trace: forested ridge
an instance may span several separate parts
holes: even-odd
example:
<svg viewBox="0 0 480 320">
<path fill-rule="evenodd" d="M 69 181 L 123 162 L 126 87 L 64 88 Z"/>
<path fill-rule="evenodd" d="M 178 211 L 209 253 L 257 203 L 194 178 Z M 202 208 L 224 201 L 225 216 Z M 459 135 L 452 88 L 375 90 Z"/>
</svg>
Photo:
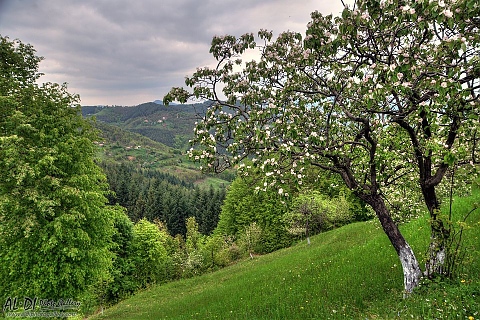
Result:
<svg viewBox="0 0 480 320">
<path fill-rule="evenodd" d="M 95 117 L 97 121 L 114 125 L 128 131 L 138 133 L 155 141 L 160 142 L 170 147 L 181 149 L 187 148 L 189 139 L 193 138 L 193 126 L 198 119 L 198 115 L 204 113 L 209 103 L 201 104 L 177 105 L 165 106 L 160 103 L 149 102 L 130 107 L 122 106 L 82 106 L 82 113 L 84 117 Z"/>
</svg>

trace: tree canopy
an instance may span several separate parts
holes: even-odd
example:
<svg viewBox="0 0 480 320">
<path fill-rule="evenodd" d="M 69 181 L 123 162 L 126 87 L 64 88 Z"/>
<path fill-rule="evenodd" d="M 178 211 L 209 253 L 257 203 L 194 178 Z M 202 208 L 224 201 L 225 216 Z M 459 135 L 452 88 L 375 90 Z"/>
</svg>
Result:
<svg viewBox="0 0 480 320">
<path fill-rule="evenodd" d="M 68 93 L 66 85 L 48 83 L 40 86 L 36 82 L 39 76 L 38 67 L 41 58 L 36 56 L 34 48 L 19 41 L 0 36 L 0 168 L 0 287 L 0 297 L 28 296 L 50 299 L 77 298 L 93 285 L 107 278 L 112 256 L 109 250 L 113 231 L 112 211 L 117 209 L 106 205 L 108 188 L 103 172 L 94 162 L 95 147 L 92 141 L 95 137 L 95 131 L 80 115 L 78 95 Z"/>
<path fill-rule="evenodd" d="M 215 68 L 200 68 L 186 80 L 186 85 L 193 88 L 192 93 L 182 88 L 174 88 L 164 97 L 164 104 L 175 99 L 184 102 L 191 98 L 210 100 L 212 104 L 196 127 L 193 143 L 199 147 L 190 150 L 191 157 L 206 162 L 207 168 L 218 172 L 236 165 L 248 157 L 263 171 L 265 181 L 277 185 L 288 182 L 302 185 L 306 167 L 312 165 L 338 174 L 352 191 L 373 208 L 402 263 L 406 291 L 410 292 L 418 283 L 422 274 L 415 255 L 392 219 L 392 203 L 418 204 L 420 198 L 430 212 L 432 237 L 426 269 L 426 275 L 441 274 L 448 228 L 438 213 L 440 205 L 439 190 L 448 172 L 462 166 L 462 172 L 474 172 L 478 161 L 479 89 L 480 65 L 479 50 L 480 4 L 472 0 L 408 1 L 382 1 L 360 0 L 352 7 L 346 7 L 339 17 L 313 12 L 304 37 L 298 32 L 283 32 L 274 40 L 272 31 L 258 31 L 259 45 L 253 34 L 217 36 L 213 38 L 210 51 L 218 63 Z M 244 62 L 240 59 L 247 50 L 259 48 L 260 59 Z"/>
</svg>

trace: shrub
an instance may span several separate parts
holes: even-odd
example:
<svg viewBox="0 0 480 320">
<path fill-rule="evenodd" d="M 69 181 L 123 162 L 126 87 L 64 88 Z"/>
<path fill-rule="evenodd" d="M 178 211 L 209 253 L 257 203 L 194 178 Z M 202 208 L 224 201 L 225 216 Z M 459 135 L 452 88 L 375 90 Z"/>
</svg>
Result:
<svg viewBox="0 0 480 320">
<path fill-rule="evenodd" d="M 292 209 L 284 216 L 284 220 L 287 226 L 288 231 L 292 234 L 297 235 L 305 234 L 307 237 L 314 234 L 344 225 L 354 220 L 354 213 L 350 209 L 350 205 L 345 196 L 341 194 L 333 198 L 329 198 L 317 191 L 305 191 L 297 196 L 292 202 Z"/>
<path fill-rule="evenodd" d="M 133 229 L 134 233 L 131 249 L 131 257 L 134 268 L 134 278 L 139 287 L 145 287 L 151 284 L 164 281 L 168 278 L 167 269 L 168 271 L 169 258 L 165 247 L 169 236 L 165 231 L 161 231 L 156 225 L 144 219 L 143 219 L 136 223 Z"/>
<path fill-rule="evenodd" d="M 254 222 L 262 230 L 261 237 L 255 250 L 257 253 L 267 253 L 282 248 L 286 247 L 292 244 L 292 236 L 285 229 L 285 224 L 282 218 L 288 209 L 289 199 L 280 195 L 277 190 L 269 189 L 262 191 L 256 191 L 254 187 L 254 179 L 240 178 L 236 178 L 229 188 L 220 215 L 220 219 L 215 234 L 232 236 L 245 242 L 245 232 Z M 240 247 L 243 245 L 237 243 Z"/>
<path fill-rule="evenodd" d="M 263 251 L 262 242 L 261 243 L 262 237 L 262 229 L 256 222 L 252 222 L 250 225 L 245 228 L 243 232 L 240 236 L 238 240 L 238 244 L 241 249 L 242 253 L 248 254 L 259 253 Z"/>
<path fill-rule="evenodd" d="M 131 259 L 132 251 L 132 247 L 131 249 L 134 233 L 133 224 L 124 211 L 121 211 L 116 214 L 114 218 L 114 225 L 115 231 L 112 238 L 113 242 L 113 246 L 111 250 L 115 255 L 111 273 L 112 277 L 112 281 L 108 284 L 105 295 L 105 300 L 108 302 L 116 302 L 130 295 L 137 289 L 137 285 L 133 279 L 134 266 Z"/>
<path fill-rule="evenodd" d="M 230 253 L 230 249 L 231 243 L 229 243 L 229 237 L 224 237 L 216 235 L 212 235 L 206 239 L 205 245 L 203 246 L 202 251 L 204 258 L 205 267 L 210 270 L 215 270 L 219 268 L 224 267 L 239 258 L 237 257 L 231 257 Z"/>
</svg>

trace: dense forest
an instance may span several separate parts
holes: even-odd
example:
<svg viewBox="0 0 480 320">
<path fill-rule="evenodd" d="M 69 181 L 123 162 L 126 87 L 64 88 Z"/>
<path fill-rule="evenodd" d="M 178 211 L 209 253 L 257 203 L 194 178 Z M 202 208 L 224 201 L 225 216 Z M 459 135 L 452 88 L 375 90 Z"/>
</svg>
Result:
<svg viewBox="0 0 480 320">
<path fill-rule="evenodd" d="M 167 226 L 170 235 L 179 235 L 185 236 L 186 232 L 185 220 L 189 217 L 194 217 L 199 225 L 199 231 L 205 235 L 211 234 L 217 224 L 221 206 L 225 196 L 225 188 L 201 188 L 190 182 L 186 182 L 175 176 L 150 169 L 141 169 L 130 163 L 105 162 L 100 163 L 107 177 L 112 192 L 108 197 L 111 204 L 118 204 L 127 209 L 128 217 L 135 222 L 145 218 L 151 221 L 160 220 Z"/>
</svg>

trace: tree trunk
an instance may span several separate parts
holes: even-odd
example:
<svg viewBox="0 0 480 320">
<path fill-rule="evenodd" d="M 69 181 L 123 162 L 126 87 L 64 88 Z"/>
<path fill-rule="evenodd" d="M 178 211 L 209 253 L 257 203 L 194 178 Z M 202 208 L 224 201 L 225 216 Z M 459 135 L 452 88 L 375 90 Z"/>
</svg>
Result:
<svg viewBox="0 0 480 320">
<path fill-rule="evenodd" d="M 428 247 L 427 258 L 425 268 L 425 274 L 428 278 L 432 278 L 436 275 L 449 275 L 445 273 L 445 266 L 447 250 L 447 244 L 450 237 L 450 230 L 446 228 L 444 222 L 439 215 L 440 215 L 440 204 L 437 199 L 434 187 L 423 187 L 422 190 L 425 202 L 429 211 L 430 217 L 431 234 L 429 248 Z"/>
<path fill-rule="evenodd" d="M 404 285 L 405 293 L 408 294 L 418 285 L 422 274 L 417 260 L 413 251 L 401 233 L 391 216 L 381 196 L 377 194 L 378 195 L 370 195 L 361 197 L 363 200 L 372 206 L 380 222 L 385 233 L 396 251 L 402 266 L 404 277 Z"/>
</svg>

